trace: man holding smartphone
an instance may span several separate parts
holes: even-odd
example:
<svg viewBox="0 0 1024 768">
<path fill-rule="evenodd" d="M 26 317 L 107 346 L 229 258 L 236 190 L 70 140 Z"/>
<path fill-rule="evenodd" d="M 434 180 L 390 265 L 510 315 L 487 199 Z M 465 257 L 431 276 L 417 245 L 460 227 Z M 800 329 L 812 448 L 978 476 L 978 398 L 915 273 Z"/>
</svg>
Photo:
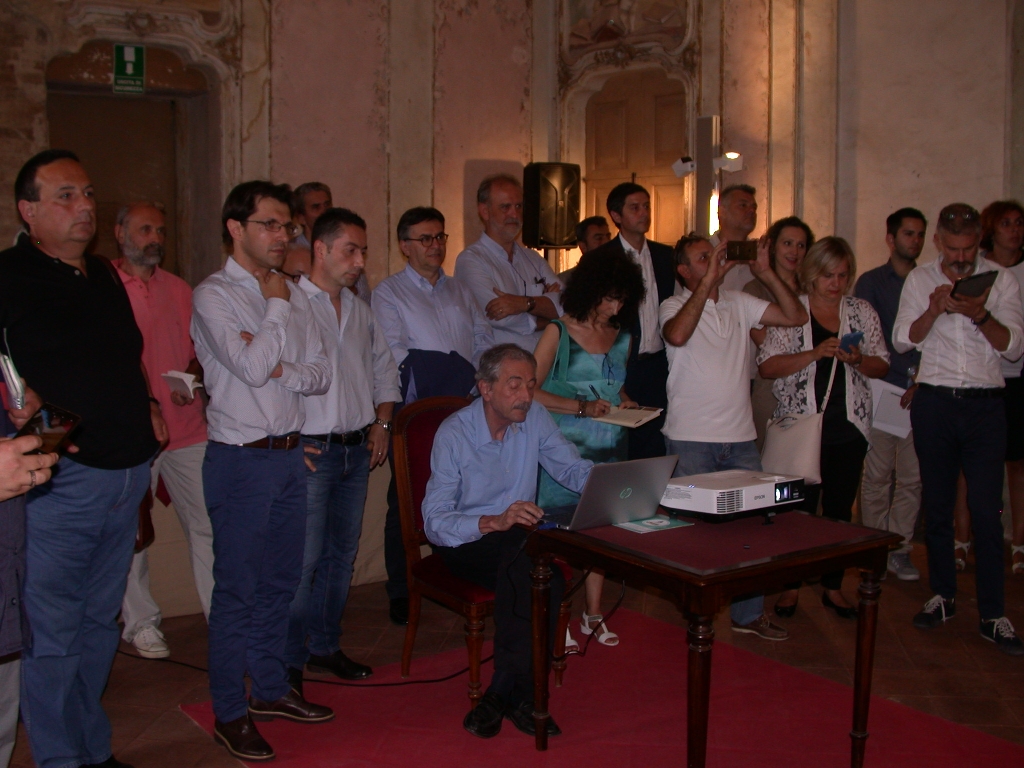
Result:
<svg viewBox="0 0 1024 768">
<path fill-rule="evenodd" d="M 111 725 L 100 703 L 119 638 L 116 618 L 123 595 L 138 525 L 138 509 L 149 483 L 149 462 L 166 436 L 166 428 L 141 364 L 142 342 L 127 295 L 109 262 L 85 251 L 96 230 L 96 201 L 89 177 L 73 152 L 49 149 L 30 159 L 19 172 L 15 186 L 17 208 L 29 231 L 20 235 L 15 246 L 0 254 L 0 326 L 6 329 L 7 349 L 24 380 L 47 402 L 82 417 L 73 439 L 78 451 L 63 457 L 50 484 L 28 491 L 24 606 L 32 631 L 22 655 L 22 709 L 35 763 L 42 768 L 76 765 L 123 766 L 111 754 Z"/>
</svg>

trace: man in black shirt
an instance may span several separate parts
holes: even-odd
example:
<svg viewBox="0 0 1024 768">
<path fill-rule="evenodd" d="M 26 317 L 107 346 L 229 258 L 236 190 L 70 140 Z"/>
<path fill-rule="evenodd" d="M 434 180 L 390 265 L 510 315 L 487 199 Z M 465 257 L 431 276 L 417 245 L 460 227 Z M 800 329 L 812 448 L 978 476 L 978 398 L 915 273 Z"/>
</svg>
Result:
<svg viewBox="0 0 1024 768">
<path fill-rule="evenodd" d="M 104 259 L 85 253 L 96 227 L 94 191 L 85 170 L 71 152 L 50 149 L 28 160 L 14 183 L 18 212 L 28 228 L 13 248 L 0 253 L 0 318 L 7 349 L 24 380 L 46 401 L 79 415 L 82 422 L 72 437 L 79 450 L 59 461 L 49 485 L 32 489 L 27 497 L 25 609 L 32 631 L 22 661 L 22 710 L 35 762 L 41 768 L 74 765 L 124 766 L 111 755 L 111 725 L 100 704 L 119 636 L 116 620 L 125 588 L 137 528 L 139 505 L 149 484 L 149 463 L 166 437 L 166 427 L 151 395 L 141 361 L 142 340 L 124 287 Z"/>
</svg>

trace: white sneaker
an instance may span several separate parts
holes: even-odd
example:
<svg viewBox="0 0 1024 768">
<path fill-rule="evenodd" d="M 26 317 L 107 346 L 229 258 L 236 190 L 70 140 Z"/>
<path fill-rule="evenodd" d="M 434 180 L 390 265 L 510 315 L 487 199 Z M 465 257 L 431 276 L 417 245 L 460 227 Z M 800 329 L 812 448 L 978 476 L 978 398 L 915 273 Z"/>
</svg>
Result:
<svg viewBox="0 0 1024 768">
<path fill-rule="evenodd" d="M 168 646 L 163 635 L 157 627 L 147 624 L 137 631 L 131 643 L 142 657 L 155 659 L 168 657 L 170 653 Z"/>
<path fill-rule="evenodd" d="M 916 581 L 920 579 L 920 572 L 911 562 L 909 552 L 901 551 L 903 552 L 893 552 L 888 556 L 887 571 L 896 575 L 899 580 L 910 581 Z"/>
</svg>

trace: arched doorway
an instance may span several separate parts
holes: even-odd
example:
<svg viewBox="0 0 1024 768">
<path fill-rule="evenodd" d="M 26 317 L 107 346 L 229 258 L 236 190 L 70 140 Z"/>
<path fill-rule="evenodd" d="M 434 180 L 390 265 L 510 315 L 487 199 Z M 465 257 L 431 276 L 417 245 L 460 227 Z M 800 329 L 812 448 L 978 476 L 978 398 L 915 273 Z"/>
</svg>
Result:
<svg viewBox="0 0 1024 768">
<path fill-rule="evenodd" d="M 615 75 L 607 79 L 600 91 L 590 96 L 586 106 L 585 215 L 606 215 L 605 204 L 606 195 L 616 185 L 625 181 L 636 181 L 651 192 L 652 220 L 650 239 L 672 244 L 690 228 L 691 194 L 688 181 L 676 177 L 671 168 L 672 163 L 690 152 L 689 99 L 684 82 L 671 78 L 661 69 L 649 68 Z"/>
<path fill-rule="evenodd" d="M 185 64 L 173 50 L 146 46 L 146 89 L 144 95 L 114 94 L 110 86 L 113 63 L 113 42 L 92 40 L 76 53 L 53 58 L 46 68 L 47 104 L 50 146 L 70 149 L 79 155 L 97 190 L 98 228 L 95 251 L 111 258 L 118 256 L 112 230 L 117 210 L 125 203 L 137 200 L 155 200 L 167 207 L 168 245 L 163 267 L 195 284 L 219 267 L 220 149 L 216 95 L 204 70 Z"/>
</svg>

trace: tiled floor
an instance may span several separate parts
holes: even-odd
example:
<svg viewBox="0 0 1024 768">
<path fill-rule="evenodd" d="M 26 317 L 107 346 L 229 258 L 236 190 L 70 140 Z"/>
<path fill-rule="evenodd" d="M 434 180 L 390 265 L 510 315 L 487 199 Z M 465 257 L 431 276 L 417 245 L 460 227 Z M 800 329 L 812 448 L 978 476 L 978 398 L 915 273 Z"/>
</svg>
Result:
<svg viewBox="0 0 1024 768">
<path fill-rule="evenodd" d="M 877 641 L 873 693 L 1024 745 L 1024 658 L 1007 658 L 978 636 L 972 563 L 961 577 L 958 617 L 940 629 L 924 633 L 910 626 L 910 618 L 930 595 L 926 582 L 907 583 L 888 578 L 883 585 Z M 239 766 L 232 758 L 178 710 L 178 705 L 208 699 L 205 674 L 181 666 L 118 655 L 104 702 L 113 722 L 115 755 L 139 768 Z M 841 620 L 820 604 L 820 586 L 804 586 L 796 616 L 783 622 L 792 633 L 788 642 L 774 643 L 730 632 L 728 616 L 723 613 L 716 623 L 716 638 L 845 684 L 852 684 L 855 621 Z M 405 630 L 389 624 L 383 586 L 377 583 L 353 589 L 345 619 L 344 651 L 357 660 L 377 667 L 398 661 Z M 464 646 L 460 620 L 444 609 L 426 603 L 415 653 L 421 656 Z M 175 660 L 206 666 L 205 624 L 201 615 L 166 620 L 163 625 Z M 659 594 L 628 589 L 622 605 L 674 624 L 683 623 L 675 607 Z M 1007 613 L 1018 629 L 1024 629 L 1024 577 L 1007 575 Z M 32 766 L 26 739 L 21 732 L 12 765 L 19 768 Z M 621 591 L 617 585 L 607 584 L 605 593 L 609 608 Z M 844 588 L 851 599 L 855 596 L 856 578 L 849 574 Z M 913 554 L 918 567 L 924 568 L 922 547 Z M 640 638 L 622 637 L 622 652 Z M 571 662 L 566 683 L 571 685 Z"/>
</svg>

